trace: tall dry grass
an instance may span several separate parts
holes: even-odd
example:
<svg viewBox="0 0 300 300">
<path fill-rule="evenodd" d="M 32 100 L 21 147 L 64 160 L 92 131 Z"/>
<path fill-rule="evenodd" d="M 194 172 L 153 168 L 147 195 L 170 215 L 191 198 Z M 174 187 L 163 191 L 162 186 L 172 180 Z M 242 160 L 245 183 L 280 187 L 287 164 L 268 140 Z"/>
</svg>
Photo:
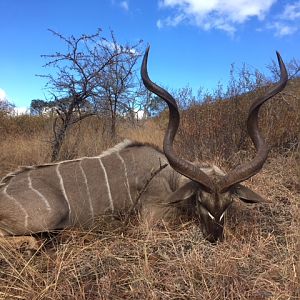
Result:
<svg viewBox="0 0 300 300">
<path fill-rule="evenodd" d="M 254 150 L 253 145 L 248 136 L 246 127 L 246 123 L 248 111 L 251 104 L 255 98 L 263 94 L 263 90 L 239 96 L 229 100 L 217 100 L 210 102 L 206 102 L 201 105 L 196 105 L 182 114 L 181 125 L 178 136 L 178 150 L 183 149 L 181 154 L 186 156 L 190 159 L 208 159 L 212 157 L 218 157 L 228 161 L 234 161 L 234 156 L 239 155 L 242 157 L 245 152 Z M 298 147 L 300 132 L 300 80 L 290 82 L 286 91 L 276 96 L 263 106 L 260 113 L 260 127 L 269 145 L 273 150 L 285 152 L 290 151 L 295 151 Z"/>
<path fill-rule="evenodd" d="M 134 217 L 125 229 L 120 221 L 99 220 L 96 227 L 89 232 L 76 229 L 57 233 L 46 238 L 41 237 L 41 249 L 32 256 L 15 249 L 6 244 L 0 244 L 0 299 L 38 299 L 42 300 L 73 299 L 213 299 L 295 300 L 300 299 L 300 208 L 299 99 L 285 94 L 274 100 L 262 113 L 262 128 L 269 142 L 273 147 L 271 155 L 261 172 L 245 183 L 266 198 L 266 204 L 248 205 L 236 201 L 226 217 L 225 242 L 213 246 L 203 239 L 196 220 L 183 220 L 174 224 L 166 224 L 162 222 L 155 227 L 149 227 Z M 225 101 L 206 104 L 183 113 L 182 124 L 177 142 L 177 150 L 180 155 L 190 158 L 217 160 L 229 167 L 249 157 L 254 151 L 248 151 L 249 141 L 244 135 L 244 119 L 249 102 L 239 99 L 239 105 Z M 50 160 L 51 121 L 46 119 L 11 119 L 0 119 L 0 128 L 3 138 L 0 142 L 1 175 L 19 165 L 42 163 Z M 114 143 L 105 132 L 105 121 L 92 118 L 71 129 L 62 149 L 61 160 L 86 155 L 96 155 Z M 161 146 L 163 133 L 167 120 L 164 113 L 161 118 L 149 120 L 139 127 L 123 122 L 119 129 L 117 141 L 125 137 L 150 142 Z"/>
</svg>

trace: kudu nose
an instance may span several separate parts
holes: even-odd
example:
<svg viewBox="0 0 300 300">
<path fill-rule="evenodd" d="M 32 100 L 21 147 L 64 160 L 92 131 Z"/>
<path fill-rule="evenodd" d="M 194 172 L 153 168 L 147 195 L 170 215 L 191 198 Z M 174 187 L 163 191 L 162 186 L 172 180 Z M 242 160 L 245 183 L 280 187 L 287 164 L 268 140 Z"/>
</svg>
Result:
<svg viewBox="0 0 300 300">
<path fill-rule="evenodd" d="M 205 239 L 212 243 L 215 243 L 223 241 L 224 237 L 224 229 L 223 225 L 219 224 L 214 222 L 214 224 L 210 224 L 211 226 L 202 230 L 204 234 Z"/>
<path fill-rule="evenodd" d="M 224 236 L 222 232 L 221 234 L 217 235 L 213 234 L 207 234 L 209 235 L 205 236 L 205 239 L 209 241 L 210 243 L 215 244 L 218 242 L 222 242 L 224 240 Z"/>
</svg>

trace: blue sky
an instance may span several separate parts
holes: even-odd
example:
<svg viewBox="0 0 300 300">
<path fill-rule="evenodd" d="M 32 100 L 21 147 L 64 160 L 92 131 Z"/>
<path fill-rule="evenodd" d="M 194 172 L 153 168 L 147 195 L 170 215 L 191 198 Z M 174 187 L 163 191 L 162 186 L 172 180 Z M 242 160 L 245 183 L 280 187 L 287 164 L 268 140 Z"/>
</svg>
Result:
<svg viewBox="0 0 300 300">
<path fill-rule="evenodd" d="M 274 50 L 279 50 L 285 62 L 294 57 L 300 60 L 300 1 L 268 0 L 154 0 L 87 0 L 83 1 L 73 0 L 0 0 L 0 99 L 5 97 L 19 107 L 28 107 L 32 99 L 45 99 L 46 91 L 44 87 L 46 82 L 34 74 L 45 74 L 50 71 L 41 66 L 46 62 L 39 55 L 50 54 L 62 49 L 64 44 L 49 32 L 48 28 L 67 36 L 93 33 L 100 27 L 107 35 L 112 28 L 120 43 L 127 42 L 134 43 L 142 38 L 145 46 L 150 43 L 149 72 L 153 81 L 171 88 L 179 88 L 188 85 L 196 91 L 200 87 L 211 90 L 219 82 L 227 82 L 229 75 L 230 64 L 234 62 L 238 67 L 245 63 L 266 73 L 266 65 L 276 58 Z"/>
</svg>

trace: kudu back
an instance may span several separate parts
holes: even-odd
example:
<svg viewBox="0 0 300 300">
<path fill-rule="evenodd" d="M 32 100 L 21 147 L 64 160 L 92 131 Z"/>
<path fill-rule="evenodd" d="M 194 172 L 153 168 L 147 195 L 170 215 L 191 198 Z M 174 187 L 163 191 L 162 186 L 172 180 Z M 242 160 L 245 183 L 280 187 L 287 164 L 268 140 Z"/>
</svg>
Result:
<svg viewBox="0 0 300 300">
<path fill-rule="evenodd" d="M 258 129 L 258 112 L 263 103 L 278 93 L 285 87 L 287 80 L 287 74 L 283 61 L 277 52 L 281 75 L 281 79 L 274 87 L 263 96 L 255 100 L 250 108 L 247 123 L 248 132 L 257 150 L 256 156 L 250 161 L 225 174 L 217 166 L 201 166 L 185 160 L 177 156 L 173 149 L 173 141 L 179 125 L 180 118 L 176 102 L 170 94 L 150 80 L 147 71 L 148 47 L 142 63 L 141 74 L 143 81 L 148 90 L 156 94 L 167 103 L 169 110 L 169 123 L 165 134 L 162 151 L 151 145 L 134 142 L 126 140 L 98 156 L 88 157 L 48 164 L 24 167 L 5 176 L 0 183 L 0 235 L 5 236 L 15 236 L 55 230 L 74 226 L 91 227 L 100 216 L 117 214 L 121 211 L 128 211 L 134 206 L 138 195 L 148 182 L 146 190 L 142 193 L 137 209 L 146 217 L 154 211 L 163 218 L 168 212 L 176 209 L 176 213 L 187 213 L 199 218 L 204 237 L 210 241 L 215 242 L 223 238 L 224 214 L 232 203 L 234 194 L 244 201 L 254 203 L 262 201 L 261 197 L 240 183 L 259 172 L 267 158 L 268 148 Z M 152 172 L 167 162 L 168 166 L 160 171 L 149 183 L 149 178 Z"/>
</svg>

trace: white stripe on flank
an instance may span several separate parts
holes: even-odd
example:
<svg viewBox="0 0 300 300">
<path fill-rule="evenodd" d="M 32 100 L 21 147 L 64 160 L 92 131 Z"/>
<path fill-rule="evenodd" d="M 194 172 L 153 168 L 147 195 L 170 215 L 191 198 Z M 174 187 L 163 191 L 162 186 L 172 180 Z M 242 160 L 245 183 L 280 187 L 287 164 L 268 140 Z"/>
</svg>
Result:
<svg viewBox="0 0 300 300">
<path fill-rule="evenodd" d="M 126 183 L 125 183 L 127 190 L 129 198 L 131 202 L 132 204 L 133 202 L 130 191 L 130 187 L 129 183 L 127 170 L 126 165 L 124 160 L 120 154 L 121 153 L 117 152 L 117 155 L 121 161 L 123 165 L 125 171 L 125 175 Z"/>
<path fill-rule="evenodd" d="M 17 201 L 14 197 L 8 194 L 7 190 L 8 184 L 3 190 L 3 192 L 6 196 L 17 204 L 24 214 L 25 216 L 24 226 L 27 230 L 28 228 L 28 218 L 29 216 L 26 210 L 22 205 L 22 204 Z"/>
<path fill-rule="evenodd" d="M 70 205 L 69 200 L 64 187 L 63 179 L 59 171 L 59 168 L 60 164 L 57 164 L 56 168 L 56 172 L 60 182 L 61 191 L 63 192 L 63 195 L 68 205 L 69 213 L 69 220 L 70 218 L 71 213 L 71 209 Z"/>
<path fill-rule="evenodd" d="M 94 218 L 94 211 L 92 203 L 92 201 L 91 197 L 88 183 L 87 178 L 81 163 L 83 162 L 81 160 L 79 164 L 80 168 L 80 169 L 84 178 L 84 180 L 86 187 L 88 197 L 92 218 Z"/>
<path fill-rule="evenodd" d="M 136 173 L 137 169 L 135 158 L 133 154 L 133 152 L 131 152 L 132 166 L 132 170 L 133 168 L 135 175 L 137 172 Z M 139 177 L 135 176 L 135 185 L 136 187 L 140 186 L 138 184 L 138 178 Z M 136 191 L 136 197 L 138 192 L 139 191 Z"/>
<path fill-rule="evenodd" d="M 48 201 L 45 197 L 44 195 L 34 188 L 33 188 L 31 179 L 30 175 L 31 171 L 28 171 L 28 184 L 30 189 L 34 192 L 42 199 L 45 204 L 48 211 L 51 211 L 51 209 L 50 205 Z"/>
<path fill-rule="evenodd" d="M 99 161 L 104 173 L 106 183 L 108 194 L 109 199 L 110 201 L 110 205 L 112 212 L 114 211 L 114 207 L 112 198 L 111 191 L 108 180 L 107 174 L 104 166 L 102 162 L 100 157 L 99 156 Z"/>
</svg>

